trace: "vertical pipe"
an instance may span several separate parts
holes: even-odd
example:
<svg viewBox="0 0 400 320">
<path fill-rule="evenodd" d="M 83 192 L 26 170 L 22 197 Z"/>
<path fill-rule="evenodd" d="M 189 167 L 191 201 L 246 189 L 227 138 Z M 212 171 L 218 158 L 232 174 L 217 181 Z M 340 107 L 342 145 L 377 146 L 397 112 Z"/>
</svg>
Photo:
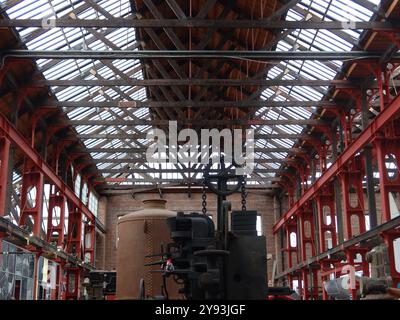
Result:
<svg viewBox="0 0 400 320">
<path fill-rule="evenodd" d="M 373 176 L 372 154 L 371 147 L 370 143 L 364 147 L 365 172 L 366 176 L 366 184 L 368 203 L 369 218 L 370 222 L 370 227 L 373 228 L 377 226 L 377 215 L 375 195 Z M 362 125 L 363 130 L 368 126 L 369 122 L 368 115 L 368 110 L 366 92 L 362 87 L 361 92 L 361 103 Z"/>
<path fill-rule="evenodd" d="M 7 192 L 5 206 L 5 214 L 11 214 L 12 206 L 12 200 L 13 180 L 13 174 L 15 158 L 15 149 L 16 151 L 15 145 L 11 144 L 9 154 L 8 168 L 7 179 Z"/>
<path fill-rule="evenodd" d="M 337 220 L 337 224 L 338 242 L 339 244 L 344 242 L 343 218 L 342 205 L 341 196 L 340 192 L 341 193 L 339 181 L 336 177 L 333 184 L 334 188 L 335 200 L 336 216 Z"/>
<path fill-rule="evenodd" d="M 343 222 L 343 215 L 341 203 L 340 189 L 340 185 L 338 179 L 336 178 L 335 177 L 333 186 L 334 184 L 335 203 L 337 222 L 337 226 L 338 240 L 339 244 L 343 242 L 344 241 Z M 337 137 L 336 132 L 337 134 L 338 125 L 334 126 L 334 131 L 332 136 L 332 140 L 333 160 L 335 161 L 338 155 L 337 145 L 338 145 Z M 339 123 L 340 125 L 340 121 L 338 121 Z"/>
<path fill-rule="evenodd" d="M 0 138 L 0 216 L 5 216 L 7 213 L 6 208 L 7 204 L 7 200 L 9 193 L 9 186 L 8 179 L 9 169 L 10 147 L 11 143 L 6 137 Z"/>
<path fill-rule="evenodd" d="M 282 228 L 280 228 L 280 245 L 281 259 L 282 267 L 281 271 L 284 271 L 285 269 L 285 257 L 283 252 L 284 244 L 284 229 Z M 282 206 L 282 200 L 280 196 L 277 196 L 279 207 L 279 215 L 281 218 L 283 213 Z"/>
<path fill-rule="evenodd" d="M 319 245 L 319 227 L 318 216 L 316 200 L 314 198 L 311 202 L 313 215 L 314 227 L 314 231 L 313 229 L 314 234 L 315 250 L 316 254 L 320 254 Z M 311 184 L 315 183 L 316 177 L 316 173 L 315 164 L 314 160 L 311 160 L 310 168 L 311 172 Z"/>
</svg>

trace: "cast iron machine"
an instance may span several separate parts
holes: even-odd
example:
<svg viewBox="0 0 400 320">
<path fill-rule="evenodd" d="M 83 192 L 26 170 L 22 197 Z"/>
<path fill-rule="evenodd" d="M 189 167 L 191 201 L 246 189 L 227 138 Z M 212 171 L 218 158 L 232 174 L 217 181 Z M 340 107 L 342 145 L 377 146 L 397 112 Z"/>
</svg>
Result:
<svg viewBox="0 0 400 320">
<path fill-rule="evenodd" d="M 180 292 L 188 299 L 265 299 L 267 295 L 266 264 L 266 241 L 264 236 L 258 236 L 256 228 L 257 212 L 246 209 L 246 201 L 245 176 L 235 174 L 236 165 L 226 166 L 222 160 L 217 171 L 211 165 L 207 166 L 204 173 L 202 200 L 202 213 L 188 213 L 178 212 L 177 216 L 167 220 L 170 229 L 172 242 L 161 248 L 161 254 L 147 257 L 151 258 L 157 256 L 161 257 L 160 261 L 151 262 L 146 265 L 161 265 L 160 272 L 164 280 L 168 277 L 173 277 L 175 281 L 182 285 Z M 217 228 L 207 212 L 207 188 L 217 195 Z M 231 203 L 226 201 L 227 196 L 240 191 L 242 208 L 238 211 L 231 211 Z M 163 280 L 164 285 L 161 289 L 161 299 L 168 299 L 168 289 Z M 144 293 L 144 287 L 140 291 Z M 145 285 L 142 280 L 141 286 Z"/>
</svg>

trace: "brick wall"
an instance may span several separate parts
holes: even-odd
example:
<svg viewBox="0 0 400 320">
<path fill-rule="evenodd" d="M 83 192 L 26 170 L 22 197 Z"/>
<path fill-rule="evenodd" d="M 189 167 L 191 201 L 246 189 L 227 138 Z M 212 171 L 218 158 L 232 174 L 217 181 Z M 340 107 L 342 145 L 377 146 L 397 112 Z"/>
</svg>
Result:
<svg viewBox="0 0 400 320">
<path fill-rule="evenodd" d="M 107 231 L 104 245 L 105 259 L 104 268 L 108 270 L 113 270 L 116 266 L 116 227 L 118 217 L 131 212 L 142 209 L 142 200 L 149 199 L 159 198 L 158 193 L 141 193 L 135 195 L 135 199 L 130 195 L 120 195 L 108 197 L 106 209 L 105 222 Z M 262 219 L 262 233 L 266 235 L 267 245 L 267 252 L 275 257 L 275 241 L 272 233 L 272 229 L 274 222 L 274 215 L 273 198 L 269 195 L 259 192 L 250 190 L 247 199 L 247 208 L 250 210 L 257 210 Z M 186 213 L 193 212 L 201 212 L 201 193 L 192 193 L 190 199 L 187 193 L 163 193 L 163 199 L 167 200 L 167 208 L 174 211 L 183 211 Z M 214 223 L 216 220 L 215 216 L 217 201 L 215 194 L 208 194 L 207 199 L 207 209 L 213 216 Z M 241 201 L 240 194 L 235 194 L 228 197 L 228 200 L 231 201 L 233 210 L 240 210 L 241 206 Z M 269 279 L 272 269 L 272 262 L 268 261 L 268 267 Z M 101 244 L 99 249 L 103 250 L 103 244 Z M 100 251 L 97 256 L 101 255 Z"/>
<path fill-rule="evenodd" d="M 105 253 L 106 235 L 101 232 L 96 232 L 96 236 L 95 239 L 96 243 L 95 260 L 95 265 L 97 269 L 105 269 L 106 259 Z M 99 198 L 97 217 L 99 220 L 101 224 L 106 225 L 107 206 L 108 202 L 107 198 L 103 196 Z"/>
<path fill-rule="evenodd" d="M 149 199 L 159 198 L 158 193 L 137 193 L 134 198 L 130 195 L 125 195 L 111 196 L 107 198 L 101 197 L 99 205 L 99 218 L 106 225 L 107 232 L 104 237 L 98 236 L 96 240 L 96 259 L 97 267 L 112 270 L 116 268 L 116 226 L 118 217 L 131 212 L 142 209 L 142 200 Z M 280 235 L 274 236 L 272 232 L 273 225 L 279 218 L 279 202 L 271 195 L 263 194 L 259 191 L 249 191 L 247 206 L 249 210 L 253 209 L 258 211 L 262 218 L 262 233 L 266 236 L 267 244 L 267 253 L 272 255 L 272 259 L 268 263 L 268 278 L 271 279 L 273 259 L 277 261 L 277 273 L 282 272 L 287 266 L 287 254 L 284 254 L 284 267 L 282 264 L 282 255 L 280 243 Z M 183 211 L 187 213 L 192 211 L 201 212 L 201 193 L 192 193 L 190 199 L 187 193 L 164 193 L 163 197 L 167 202 L 167 208 L 176 211 Z M 207 211 L 213 215 L 213 220 L 216 221 L 216 196 L 213 194 L 208 194 L 207 199 Z M 228 197 L 232 204 L 232 209 L 241 209 L 240 194 L 236 194 Z M 381 224 L 381 202 L 380 193 L 375 194 L 378 218 L 378 224 Z M 286 196 L 282 202 L 282 215 L 288 210 Z M 365 212 L 368 213 L 367 195 L 364 196 L 365 208 Z"/>
</svg>

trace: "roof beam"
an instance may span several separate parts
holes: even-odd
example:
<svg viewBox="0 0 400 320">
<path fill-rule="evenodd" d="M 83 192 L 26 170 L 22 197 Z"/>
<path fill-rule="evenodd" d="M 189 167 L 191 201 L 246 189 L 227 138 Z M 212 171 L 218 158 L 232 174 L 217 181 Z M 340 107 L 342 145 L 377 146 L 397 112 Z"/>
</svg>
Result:
<svg viewBox="0 0 400 320">
<path fill-rule="evenodd" d="M 379 31 L 396 31 L 399 27 L 399 23 L 390 22 L 386 21 L 382 22 L 378 21 L 365 22 L 353 21 L 323 21 L 319 22 L 309 21 L 271 21 L 270 19 L 246 20 L 223 20 L 201 19 L 191 18 L 187 17 L 186 19 L 135 19 L 119 18 L 97 19 L 72 19 L 68 18 L 48 19 L 47 23 L 54 25 L 59 28 L 157 28 L 220 28 L 249 29 L 260 28 L 269 30 L 296 29 L 313 29 L 318 30 L 322 29 L 337 30 L 348 29 L 355 30 L 359 29 Z M 22 27 L 26 28 L 31 27 L 43 28 L 43 19 L 2 19 L 0 22 L 0 27 Z"/>
<path fill-rule="evenodd" d="M 221 58 L 228 59 L 244 58 L 251 59 L 259 59 L 263 61 L 279 62 L 283 60 L 318 60 L 322 61 L 333 60 L 369 59 L 378 60 L 381 56 L 380 52 L 357 51 L 284 51 L 281 52 L 260 50 L 255 51 L 249 50 L 245 51 L 225 50 L 143 50 L 133 51 L 115 50 L 107 51 L 73 50 L 34 50 L 17 49 L 13 50 L 5 50 L 1 52 L 2 59 L 9 58 L 25 58 L 48 59 L 97 59 L 95 60 L 110 59 L 114 60 L 119 59 L 186 59 L 184 58 L 192 59 L 196 58 L 213 59 Z M 392 59 L 400 59 L 400 55 L 396 54 Z"/>
<path fill-rule="evenodd" d="M 36 81 L 31 85 L 38 86 L 63 86 L 67 87 L 74 86 L 83 86 L 87 87 L 92 86 L 103 86 L 107 87 L 126 86 L 192 86 L 273 86 L 305 86 L 309 87 L 328 86 L 335 86 L 338 88 L 351 88 L 360 87 L 359 81 L 341 80 L 305 80 L 301 79 L 295 80 L 269 79 L 201 79 L 193 79 L 188 78 L 184 79 L 166 79 L 162 78 L 154 79 L 115 79 L 111 80 L 99 78 L 95 80 L 84 80 L 80 79 L 68 80 L 40 80 Z M 394 84 L 400 85 L 399 80 Z M 374 86 L 378 87 L 377 82 Z"/>
<path fill-rule="evenodd" d="M 157 108 L 176 107 L 180 108 L 190 106 L 194 108 L 216 108 L 265 107 L 275 107 L 279 108 L 294 107 L 318 107 L 338 109 L 343 105 L 335 102 L 325 101 L 271 101 L 253 100 L 231 101 L 195 101 L 191 100 L 179 101 L 103 101 L 96 102 L 90 101 L 59 101 L 53 100 L 51 101 L 47 101 L 43 103 L 43 107 L 64 107 L 73 108 L 77 107 L 92 108 L 110 108 L 114 107 L 123 108 Z"/>
<path fill-rule="evenodd" d="M 320 120 L 312 119 L 278 119 L 274 120 L 266 119 L 268 120 L 260 119 L 249 119 L 245 120 L 241 119 L 233 120 L 196 120 L 198 121 L 186 119 L 178 121 L 178 125 L 191 125 L 195 127 L 201 126 L 206 127 L 214 126 L 235 125 L 247 126 L 254 125 L 317 125 L 321 126 L 328 125 L 328 123 Z M 156 119 L 152 120 L 143 119 L 125 120 L 109 119 L 111 120 L 71 120 L 67 122 L 72 125 L 88 125 L 93 126 L 97 125 L 118 126 L 136 126 L 140 125 L 159 126 L 169 126 L 170 120 L 160 120 Z"/>
<path fill-rule="evenodd" d="M 163 173 L 161 174 L 170 173 L 180 173 L 183 171 L 187 171 L 187 168 L 179 169 L 161 169 L 155 168 L 145 169 L 141 169 L 133 168 L 135 169 L 127 168 L 121 168 L 117 169 L 100 169 L 99 172 L 109 174 L 120 174 L 124 173 L 133 174 L 142 174 L 147 173 L 145 174 L 154 173 Z M 277 169 L 269 169 L 265 168 L 257 169 L 259 168 L 254 168 L 254 172 L 261 173 L 278 173 L 282 171 L 283 170 Z M 203 166 L 202 168 L 190 169 L 190 173 L 200 173 L 204 171 L 204 170 Z M 212 173 L 216 173 L 219 171 L 215 170 L 211 170 L 210 172 Z"/>
<path fill-rule="evenodd" d="M 145 152 L 147 149 L 146 147 L 132 148 L 122 148 L 117 147 L 113 148 L 86 148 L 85 152 L 86 151 L 92 153 L 114 153 L 112 154 L 118 153 L 137 154 Z M 254 152 L 272 153 L 273 152 L 284 152 L 305 153 L 306 151 L 307 150 L 300 148 L 265 148 L 255 147 Z M 132 159 L 132 163 L 136 160 Z M 199 155 L 200 157 L 200 152 Z"/>
<path fill-rule="evenodd" d="M 147 134 L 146 133 L 128 134 L 95 134 L 89 133 L 91 134 L 78 134 L 77 137 L 84 140 L 87 139 L 106 139 L 110 140 L 115 139 L 129 139 L 133 140 L 140 139 L 145 139 Z M 304 134 L 255 134 L 254 137 L 256 139 L 290 139 L 294 140 L 301 139 L 311 139 L 310 135 Z"/>
<path fill-rule="evenodd" d="M 115 178 L 106 178 L 97 180 L 99 182 L 119 183 L 124 182 L 141 183 L 139 182 L 161 183 L 174 183 L 185 184 L 187 185 L 188 183 L 201 185 L 203 180 L 202 178 L 195 179 L 187 178 L 188 179 L 182 178 L 175 179 L 171 178 L 165 178 L 161 179 L 157 178 L 146 179 L 126 178 L 119 179 L 119 178 L 113 179 Z M 281 181 L 281 179 L 277 177 L 267 177 L 263 178 L 257 178 L 257 181 L 264 182 L 277 182 Z M 252 179 L 248 178 L 247 181 L 255 181 L 255 179 Z"/>
<path fill-rule="evenodd" d="M 113 194 L 135 194 L 143 192 L 147 193 L 150 192 L 160 192 L 157 190 L 161 189 L 163 193 L 169 192 L 174 193 L 179 193 L 187 191 L 187 185 L 180 184 L 175 184 L 147 185 L 113 185 L 107 184 L 99 186 L 100 194 L 104 195 Z M 255 185 L 254 184 L 246 186 L 246 190 L 252 189 L 251 193 L 252 192 L 256 193 L 268 194 L 273 193 L 273 190 L 268 190 L 274 188 L 278 188 L 279 186 L 275 184 L 260 183 Z M 190 190 L 194 193 L 202 192 L 202 186 L 195 184 L 191 184 L 192 189 Z"/>
<path fill-rule="evenodd" d="M 108 159 L 110 158 L 93 159 L 93 162 L 99 164 L 99 163 L 104 164 L 110 163 L 115 164 L 127 164 L 134 163 L 139 164 L 144 163 L 148 163 L 147 159 L 138 157 L 139 158 L 118 158 Z M 279 158 L 275 159 L 253 159 L 254 163 L 260 163 L 260 164 L 264 163 L 268 164 L 269 163 L 284 163 L 295 162 L 296 160 L 292 158 Z"/>
</svg>

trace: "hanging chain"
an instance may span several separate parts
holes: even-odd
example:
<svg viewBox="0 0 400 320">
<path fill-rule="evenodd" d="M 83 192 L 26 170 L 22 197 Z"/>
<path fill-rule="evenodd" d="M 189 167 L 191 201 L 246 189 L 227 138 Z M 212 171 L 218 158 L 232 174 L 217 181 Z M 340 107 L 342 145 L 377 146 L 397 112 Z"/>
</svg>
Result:
<svg viewBox="0 0 400 320">
<path fill-rule="evenodd" d="M 242 211 L 246 211 L 246 199 L 247 195 L 246 190 L 246 181 L 245 176 L 241 182 L 241 199 L 242 207 Z"/>
<path fill-rule="evenodd" d="M 206 183 L 204 178 L 203 180 L 202 197 L 202 212 L 205 216 L 207 212 L 207 203 L 206 199 L 207 201 L 206 188 Z"/>
</svg>

